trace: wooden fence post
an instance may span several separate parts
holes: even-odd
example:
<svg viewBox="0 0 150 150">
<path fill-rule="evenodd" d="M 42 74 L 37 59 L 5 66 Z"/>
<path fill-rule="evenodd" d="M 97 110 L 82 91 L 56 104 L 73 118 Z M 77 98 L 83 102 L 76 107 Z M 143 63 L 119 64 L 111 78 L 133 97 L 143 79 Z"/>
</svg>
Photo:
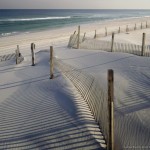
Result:
<svg viewBox="0 0 150 150">
<path fill-rule="evenodd" d="M 85 40 L 86 32 L 85 32 L 83 37 L 82 42 Z"/>
<path fill-rule="evenodd" d="M 126 27 L 126 32 L 128 32 L 128 24 Z"/>
<path fill-rule="evenodd" d="M 110 150 L 114 150 L 114 75 L 113 70 L 109 69 L 111 70 L 108 70 L 108 104 L 109 120 L 108 119 L 109 126 L 109 133 L 108 148 Z"/>
<path fill-rule="evenodd" d="M 35 64 L 35 53 L 34 55 L 35 44 L 33 43 L 31 43 L 31 49 L 32 61 L 32 66 L 36 65 Z"/>
<path fill-rule="evenodd" d="M 142 28 L 142 22 L 141 24 L 141 30 Z"/>
<path fill-rule="evenodd" d="M 118 32 L 119 34 L 121 31 L 120 26 Z"/>
<path fill-rule="evenodd" d="M 54 77 L 53 71 L 54 69 L 53 54 L 53 46 L 50 46 L 50 79 L 53 79 Z"/>
<path fill-rule="evenodd" d="M 16 54 L 16 64 L 18 64 L 19 51 L 19 45 L 17 45 Z"/>
<path fill-rule="evenodd" d="M 80 26 L 78 26 L 78 36 L 77 45 L 77 49 L 79 49 L 80 43 Z"/>
<path fill-rule="evenodd" d="M 111 52 L 113 52 L 114 42 L 114 33 L 112 33 L 112 37 L 111 46 Z"/>
<path fill-rule="evenodd" d="M 141 56 L 144 56 L 145 50 L 145 43 L 146 35 L 147 34 L 143 33 L 142 41 L 142 45 Z"/>
<path fill-rule="evenodd" d="M 134 29 L 135 31 L 136 29 L 136 23 Z"/>
<path fill-rule="evenodd" d="M 107 32 L 107 28 L 105 26 L 105 35 L 106 37 L 108 33 Z"/>
<path fill-rule="evenodd" d="M 146 28 L 148 28 L 147 21 L 146 22 Z"/>
<path fill-rule="evenodd" d="M 76 32 L 75 30 L 72 36 L 70 36 L 69 44 L 68 42 L 68 47 L 71 47 L 72 46 L 71 43 L 76 33 Z"/>
<path fill-rule="evenodd" d="M 94 39 L 96 39 L 96 29 L 95 32 Z"/>
</svg>

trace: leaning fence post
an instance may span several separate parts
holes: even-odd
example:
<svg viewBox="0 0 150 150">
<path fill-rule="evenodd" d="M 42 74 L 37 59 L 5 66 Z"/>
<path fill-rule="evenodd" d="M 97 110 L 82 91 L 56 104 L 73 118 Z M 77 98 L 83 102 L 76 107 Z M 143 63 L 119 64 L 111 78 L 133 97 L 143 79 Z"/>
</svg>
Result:
<svg viewBox="0 0 150 150">
<path fill-rule="evenodd" d="M 50 79 L 53 79 L 54 77 L 53 71 L 54 69 L 53 54 L 53 46 L 50 46 Z"/>
<path fill-rule="evenodd" d="M 109 69 L 111 70 L 108 70 L 108 104 L 109 118 L 109 122 L 108 120 L 109 126 L 109 132 L 108 149 L 110 150 L 114 150 L 114 74 L 113 70 Z"/>
<path fill-rule="evenodd" d="M 145 50 L 145 43 L 146 35 L 147 34 L 143 33 L 142 41 L 142 45 L 141 56 L 144 56 Z"/>
<path fill-rule="evenodd" d="M 148 27 L 147 22 L 146 20 L 146 29 Z"/>
<path fill-rule="evenodd" d="M 108 33 L 107 32 L 107 28 L 105 26 L 105 35 L 106 37 Z"/>
<path fill-rule="evenodd" d="M 95 32 L 94 39 L 96 39 L 96 29 Z"/>
<path fill-rule="evenodd" d="M 82 43 L 85 39 L 86 32 L 85 32 L 83 37 L 82 41 Z"/>
<path fill-rule="evenodd" d="M 31 49 L 32 61 L 32 66 L 36 65 L 35 64 L 35 53 L 34 55 L 35 44 L 33 43 L 31 43 Z"/>
<path fill-rule="evenodd" d="M 80 26 L 78 26 L 78 36 L 77 45 L 77 49 L 79 49 L 80 37 Z"/>
<path fill-rule="evenodd" d="M 68 47 L 72 47 L 72 43 L 71 43 L 76 33 L 76 32 L 75 30 L 72 36 L 70 36 L 69 44 L 68 42 Z"/>
<path fill-rule="evenodd" d="M 111 52 L 113 52 L 114 42 L 114 33 L 112 33 L 112 37 L 111 46 Z"/>
<path fill-rule="evenodd" d="M 142 22 L 141 24 L 141 30 L 142 28 Z"/>
</svg>

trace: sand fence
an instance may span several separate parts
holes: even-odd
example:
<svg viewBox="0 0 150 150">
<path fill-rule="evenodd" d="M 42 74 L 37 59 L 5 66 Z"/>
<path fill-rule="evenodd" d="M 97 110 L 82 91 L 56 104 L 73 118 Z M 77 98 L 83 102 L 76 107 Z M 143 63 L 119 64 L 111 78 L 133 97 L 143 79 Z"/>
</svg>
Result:
<svg viewBox="0 0 150 150">
<path fill-rule="evenodd" d="M 137 114 L 135 113 L 120 114 L 122 108 L 119 108 L 116 103 L 114 107 L 110 107 L 109 98 L 110 92 L 112 97 L 113 97 L 113 93 L 116 100 L 120 98 L 120 92 L 116 92 L 117 90 L 115 89 L 115 93 L 109 91 L 109 85 L 112 86 L 107 82 L 113 80 L 108 77 L 108 80 L 101 80 L 101 78 L 98 80 L 93 76 L 85 71 L 84 70 L 75 68 L 63 62 L 63 60 L 57 59 L 55 59 L 55 63 L 59 68 L 64 75 L 72 82 L 83 98 L 88 104 L 89 107 L 105 138 L 107 145 L 107 149 L 113 149 L 112 144 L 115 148 L 115 150 L 119 150 L 131 146 L 131 147 L 135 145 L 137 146 L 141 146 L 145 147 L 148 145 L 149 141 L 149 129 L 142 125 L 138 121 L 139 119 Z M 133 104 L 134 103 L 134 99 L 130 95 L 126 97 L 126 101 Z M 110 115 L 112 119 L 114 115 L 114 119 L 110 120 Z M 135 103 L 136 106 L 139 103 Z M 134 96 L 136 101 L 137 98 Z M 112 128 L 110 128 L 110 123 L 111 125 Z M 113 86 L 116 88 L 116 85 Z M 115 79 L 115 75 L 114 73 L 114 77 Z M 113 129 L 113 125 L 114 123 L 114 127 Z M 112 137 L 114 137 L 113 141 Z M 117 82 L 113 83 L 116 84 Z M 124 107 L 123 110 L 125 109 Z M 111 143 L 114 142 L 113 144 Z"/>
<path fill-rule="evenodd" d="M 0 55 L 0 62 L 10 60 L 15 60 L 16 61 L 16 65 L 17 64 L 21 63 L 24 59 L 24 58 L 21 53 L 19 49 L 19 45 L 17 45 L 17 48 L 14 53 L 8 53 L 7 55 L 7 52 L 4 56 L 3 51 Z"/>
<path fill-rule="evenodd" d="M 68 47 L 70 47 L 80 49 L 100 50 L 103 50 L 109 52 L 119 52 L 128 53 L 140 56 L 150 57 L 150 46 L 145 44 L 146 36 L 145 32 L 144 34 L 143 32 L 142 39 L 142 45 L 138 45 L 129 43 L 125 43 L 115 42 L 115 34 L 123 33 L 127 32 L 126 33 L 137 30 L 145 29 L 150 27 L 146 21 L 146 23 L 144 27 L 144 23 L 132 25 L 129 28 L 128 24 L 127 26 L 123 28 L 119 27 L 120 28 L 112 31 L 107 32 L 109 31 L 107 30 L 109 29 L 105 28 L 105 33 L 103 33 L 97 34 L 96 29 L 93 37 L 89 36 L 86 36 L 86 33 L 82 34 L 80 34 L 80 25 L 78 28 L 78 33 L 74 32 L 74 34 L 70 36 L 70 41 L 69 39 Z M 112 37 L 111 41 L 106 41 L 98 39 L 96 38 L 99 38 L 108 36 L 111 35 L 112 35 Z"/>
<path fill-rule="evenodd" d="M 69 65 L 64 63 L 63 61 L 59 59 L 55 59 L 55 63 L 66 77 L 72 82 L 79 92 L 85 101 L 87 102 L 90 109 L 95 119 L 98 123 L 107 142 L 111 139 L 110 138 L 109 134 L 110 134 L 108 121 L 109 117 L 108 102 L 108 94 L 100 84 L 98 83 L 97 82 L 93 76 L 88 74 L 82 70 L 78 69 L 75 68 Z M 110 145 L 106 147 L 108 147 L 108 149 L 110 149 Z"/>
</svg>

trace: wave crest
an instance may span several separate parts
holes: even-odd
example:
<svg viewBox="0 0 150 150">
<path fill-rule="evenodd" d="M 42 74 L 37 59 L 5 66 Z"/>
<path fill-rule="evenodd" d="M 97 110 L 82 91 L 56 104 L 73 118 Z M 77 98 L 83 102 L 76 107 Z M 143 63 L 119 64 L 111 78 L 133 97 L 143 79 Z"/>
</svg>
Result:
<svg viewBox="0 0 150 150">
<path fill-rule="evenodd" d="M 43 20 L 49 20 L 62 19 L 69 19 L 72 17 L 70 16 L 66 16 L 64 17 L 51 17 L 37 18 L 24 18 L 10 19 L 6 19 L 0 20 L 1 21 L 15 22 L 20 21 L 30 21 Z"/>
</svg>

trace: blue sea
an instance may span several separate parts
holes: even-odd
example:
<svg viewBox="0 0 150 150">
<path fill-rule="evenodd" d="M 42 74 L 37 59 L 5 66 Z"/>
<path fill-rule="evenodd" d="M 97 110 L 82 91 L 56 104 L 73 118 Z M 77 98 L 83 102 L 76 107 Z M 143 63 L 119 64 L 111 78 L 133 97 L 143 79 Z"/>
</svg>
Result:
<svg viewBox="0 0 150 150">
<path fill-rule="evenodd" d="M 33 32 L 41 30 L 44 30 L 57 28 L 61 28 L 65 26 L 71 26 L 81 24 L 97 22 L 101 22 L 109 20 L 119 19 L 132 18 L 142 17 L 146 17 L 150 16 L 150 10 L 67 10 L 58 10 L 56 9 L 48 10 L 7 10 L 2 9 L 1 11 L 0 9 L 0 37 L 5 36 L 10 36 L 15 34 Z"/>
</svg>

